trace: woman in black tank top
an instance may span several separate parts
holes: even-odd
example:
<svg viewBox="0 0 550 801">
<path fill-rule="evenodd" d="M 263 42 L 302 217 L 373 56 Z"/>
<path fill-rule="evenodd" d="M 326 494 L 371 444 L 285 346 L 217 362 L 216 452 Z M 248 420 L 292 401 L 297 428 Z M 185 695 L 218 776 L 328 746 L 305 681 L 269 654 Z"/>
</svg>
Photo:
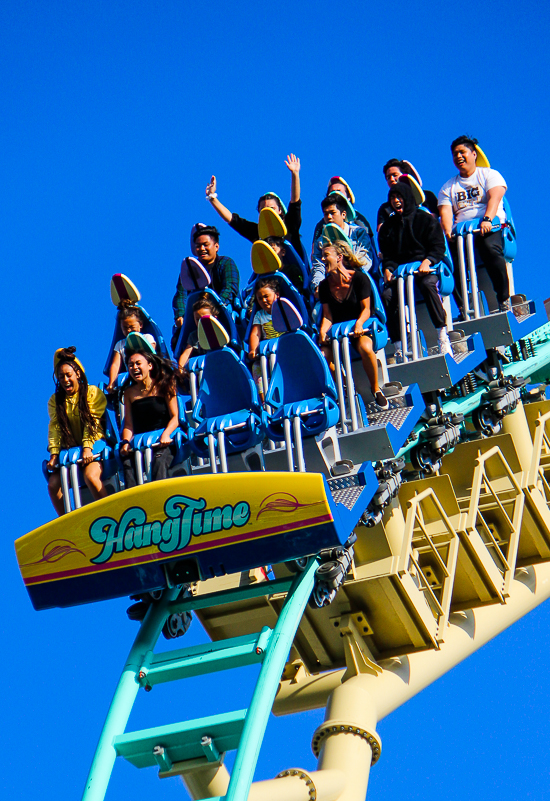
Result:
<svg viewBox="0 0 550 801">
<path fill-rule="evenodd" d="M 179 418 L 176 390 L 175 368 L 166 360 L 156 355 L 140 351 L 130 354 L 127 363 L 131 384 L 124 390 L 124 422 L 120 452 L 123 462 L 126 488 L 136 486 L 133 457 L 130 453 L 131 441 L 134 435 L 156 430 L 163 429 L 159 442 L 160 447 L 155 448 L 153 452 L 152 479 L 156 480 L 166 478 L 168 469 L 173 459 L 173 451 L 171 447 L 171 436 L 178 426 Z"/>
</svg>

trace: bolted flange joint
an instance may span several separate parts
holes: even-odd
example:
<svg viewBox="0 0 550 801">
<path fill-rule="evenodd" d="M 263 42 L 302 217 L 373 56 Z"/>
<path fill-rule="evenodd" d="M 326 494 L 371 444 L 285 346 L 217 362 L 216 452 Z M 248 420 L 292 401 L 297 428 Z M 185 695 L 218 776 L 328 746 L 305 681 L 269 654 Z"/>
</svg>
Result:
<svg viewBox="0 0 550 801">
<path fill-rule="evenodd" d="M 372 754 L 371 765 L 374 765 L 379 759 L 381 752 L 381 739 L 377 733 L 368 731 L 358 726 L 337 721 L 332 720 L 325 722 L 318 727 L 314 733 L 312 741 L 312 750 L 316 758 L 319 756 L 323 744 L 326 739 L 331 736 L 341 734 L 351 734 L 366 740 L 371 748 Z"/>
<path fill-rule="evenodd" d="M 279 773 L 275 778 L 276 779 L 295 776 L 304 781 L 307 787 L 310 801 L 316 801 L 317 795 L 317 791 L 312 777 L 304 770 L 296 768 L 291 768 Z"/>
</svg>

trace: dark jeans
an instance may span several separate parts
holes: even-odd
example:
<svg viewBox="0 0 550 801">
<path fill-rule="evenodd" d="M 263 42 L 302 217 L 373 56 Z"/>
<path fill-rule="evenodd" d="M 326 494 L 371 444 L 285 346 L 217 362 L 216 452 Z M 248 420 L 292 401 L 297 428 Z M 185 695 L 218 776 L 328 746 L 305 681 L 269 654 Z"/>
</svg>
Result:
<svg viewBox="0 0 550 801">
<path fill-rule="evenodd" d="M 415 275 L 415 286 L 421 293 L 425 301 L 430 318 L 435 328 L 440 328 L 446 325 L 446 316 L 438 290 L 439 279 L 437 275 L 429 273 Z M 399 299 L 396 280 L 385 286 L 382 295 L 382 299 L 387 315 L 387 330 L 392 342 L 401 341 L 399 318 Z"/>
<path fill-rule="evenodd" d="M 499 303 L 501 303 L 510 297 L 508 276 L 506 262 L 503 252 L 502 234 L 498 230 L 485 236 L 474 234 L 474 245 L 490 278 Z M 461 282 L 457 251 L 456 239 L 449 241 L 450 250 L 453 259 L 455 288 L 452 294 L 461 312 L 463 307 Z M 466 261 L 466 244 L 465 246 L 465 263 Z"/>
<path fill-rule="evenodd" d="M 175 449 L 170 445 L 165 447 L 157 448 L 152 451 L 153 455 L 152 468 L 152 481 L 161 480 L 167 478 L 168 469 L 172 463 L 175 453 Z M 122 457 L 122 461 L 124 473 L 125 487 L 128 488 L 137 486 L 135 470 L 135 460 L 134 453 L 132 452 Z"/>
</svg>

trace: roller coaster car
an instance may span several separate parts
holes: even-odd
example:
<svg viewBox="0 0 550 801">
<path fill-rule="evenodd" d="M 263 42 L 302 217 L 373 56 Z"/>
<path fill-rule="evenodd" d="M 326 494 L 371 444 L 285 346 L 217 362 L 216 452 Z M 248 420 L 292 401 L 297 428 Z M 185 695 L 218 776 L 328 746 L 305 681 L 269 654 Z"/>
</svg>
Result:
<svg viewBox="0 0 550 801">
<path fill-rule="evenodd" d="M 17 540 L 15 545 L 18 562 L 34 608 L 64 607 L 128 595 L 134 595 L 175 585 L 255 568 L 266 564 L 296 559 L 345 544 L 350 534 L 378 487 L 372 466 L 368 463 L 353 476 L 327 480 L 320 474 L 257 473 L 216 475 L 176 478 L 145 484 L 103 499 L 50 522 Z"/>
</svg>

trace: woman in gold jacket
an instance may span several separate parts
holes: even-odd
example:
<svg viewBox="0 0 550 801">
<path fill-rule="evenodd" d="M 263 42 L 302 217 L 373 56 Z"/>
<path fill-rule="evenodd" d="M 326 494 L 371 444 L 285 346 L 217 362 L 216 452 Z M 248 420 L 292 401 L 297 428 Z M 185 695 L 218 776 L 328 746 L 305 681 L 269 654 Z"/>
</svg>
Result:
<svg viewBox="0 0 550 801">
<path fill-rule="evenodd" d="M 58 515 L 63 515 L 64 509 L 59 469 L 59 451 L 77 446 L 82 447 L 82 470 L 85 481 L 94 499 L 105 497 L 107 493 L 101 479 L 102 467 L 101 462 L 93 461 L 92 449 L 94 442 L 105 437 L 101 422 L 106 406 L 106 398 L 98 387 L 89 385 L 82 365 L 75 355 L 75 347 L 57 349 L 54 355 L 54 372 L 56 383 L 56 392 L 49 398 L 48 409 L 50 420 L 48 434 L 48 450 L 51 456 L 47 466 L 49 472 L 48 491 L 54 507 Z"/>
</svg>

